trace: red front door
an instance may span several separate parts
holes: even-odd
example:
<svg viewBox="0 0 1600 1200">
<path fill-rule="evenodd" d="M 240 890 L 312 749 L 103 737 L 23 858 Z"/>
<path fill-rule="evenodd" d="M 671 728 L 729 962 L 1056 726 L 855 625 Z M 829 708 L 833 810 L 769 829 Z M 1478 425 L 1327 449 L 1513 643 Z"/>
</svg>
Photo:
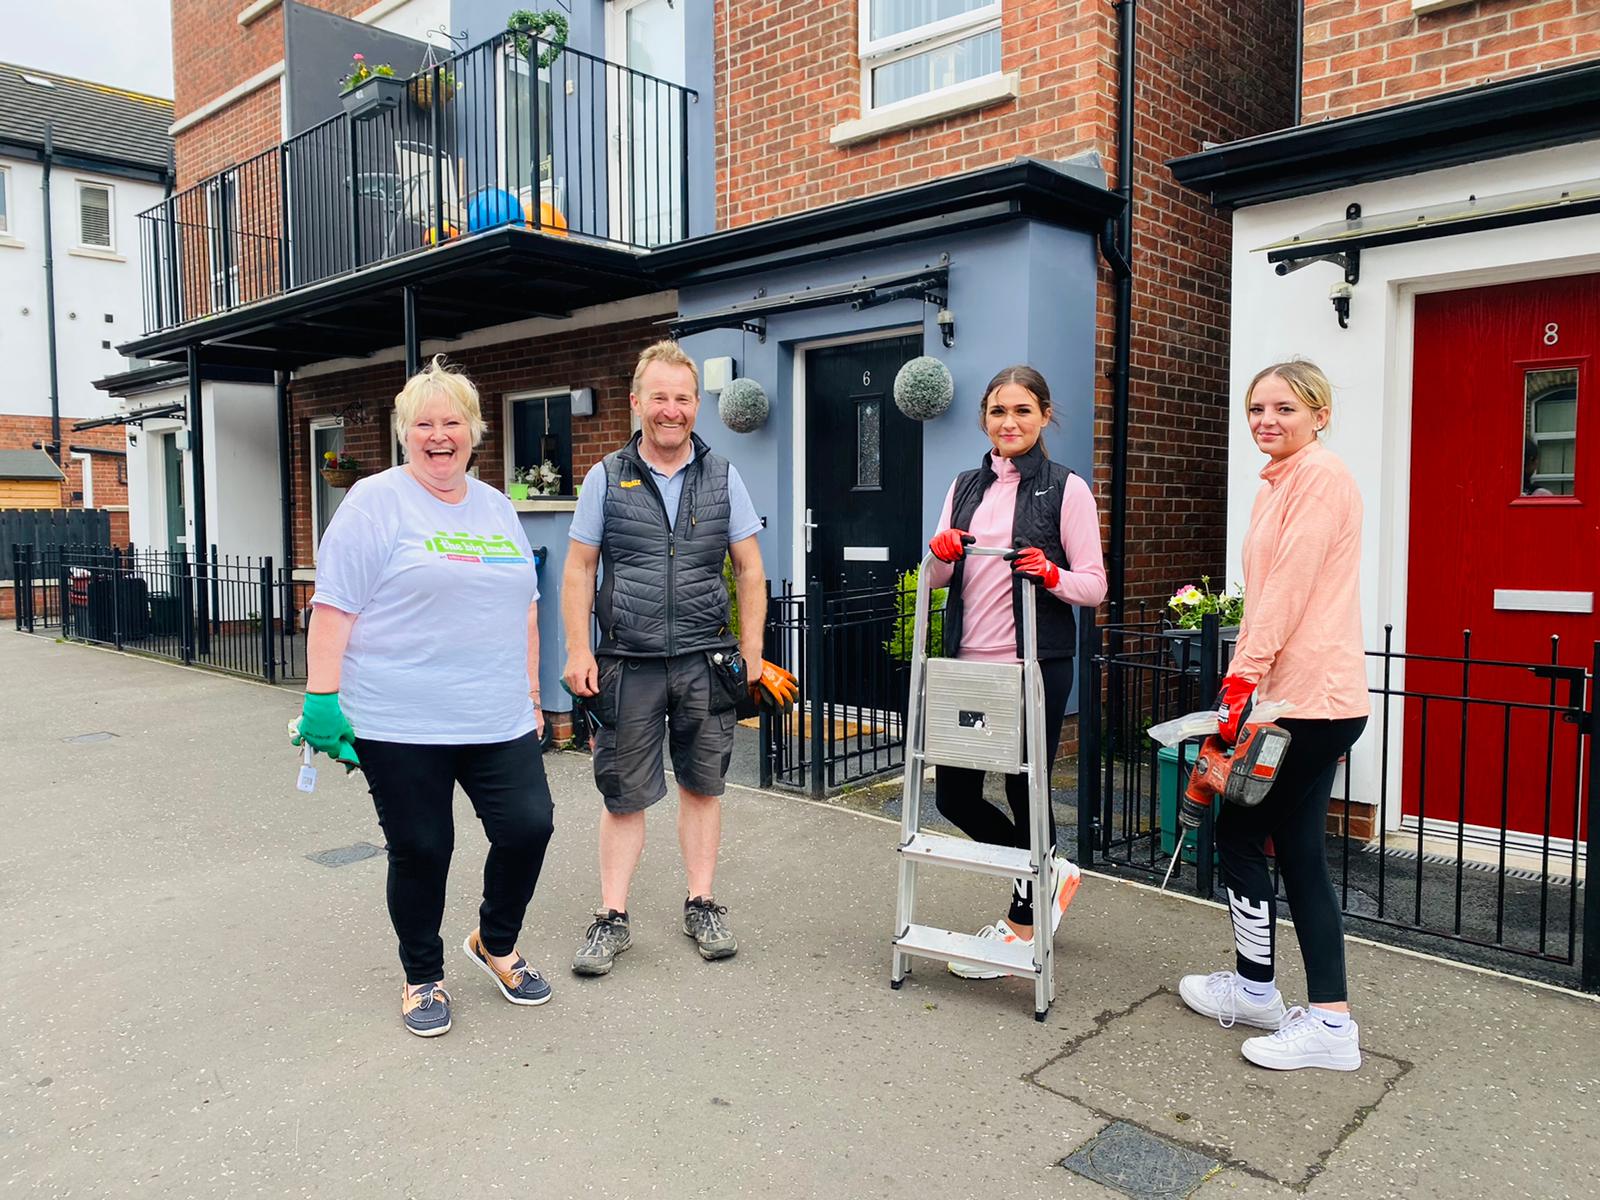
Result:
<svg viewBox="0 0 1600 1200">
<path fill-rule="evenodd" d="M 1600 628 L 1600 403 L 1600 276 L 1591 275 L 1418 296 L 1416 301 L 1406 650 L 1409 654 L 1579 668 L 1591 666 Z M 1516 666 L 1419 662 L 1413 657 L 1406 669 L 1404 814 L 1543 837 L 1570 838 L 1581 821 L 1581 746 L 1576 727 L 1556 715 L 1517 705 L 1567 705 L 1572 694 L 1568 680 Z M 1452 699 L 1464 693 L 1483 701 L 1467 705 Z"/>
</svg>

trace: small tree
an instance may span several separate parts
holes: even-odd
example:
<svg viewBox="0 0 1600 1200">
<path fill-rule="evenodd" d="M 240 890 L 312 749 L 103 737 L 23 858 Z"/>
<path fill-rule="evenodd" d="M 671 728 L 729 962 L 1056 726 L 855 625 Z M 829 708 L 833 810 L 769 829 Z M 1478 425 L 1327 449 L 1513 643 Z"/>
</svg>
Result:
<svg viewBox="0 0 1600 1200">
<path fill-rule="evenodd" d="M 896 661 L 908 662 L 912 654 L 919 570 L 913 567 L 899 577 L 896 598 L 896 617 L 893 635 L 883 644 L 887 653 Z M 928 637 L 925 649 L 930 656 L 943 652 L 944 614 L 948 593 L 948 588 L 935 588 L 930 592 Z"/>
<path fill-rule="evenodd" d="M 740 634 L 740 622 L 736 583 L 731 560 L 731 556 L 725 556 L 722 575 L 728 598 L 730 618 L 729 623 L 729 631 L 737 639 Z"/>
</svg>

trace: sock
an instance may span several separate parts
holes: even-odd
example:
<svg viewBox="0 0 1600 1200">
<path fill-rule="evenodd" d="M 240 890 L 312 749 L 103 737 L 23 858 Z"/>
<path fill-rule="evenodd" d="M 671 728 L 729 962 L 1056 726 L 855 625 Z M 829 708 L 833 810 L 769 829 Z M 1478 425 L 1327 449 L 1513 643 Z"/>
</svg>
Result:
<svg viewBox="0 0 1600 1200">
<path fill-rule="evenodd" d="M 1274 979 L 1266 981 L 1258 981 L 1237 976 L 1239 990 L 1254 1002 L 1259 1004 L 1268 1002 L 1278 991 Z"/>
<path fill-rule="evenodd" d="M 1345 1033 L 1349 1031 L 1351 1020 L 1349 1013 L 1325 1008 L 1313 1004 L 1310 1008 L 1311 1014 L 1323 1023 L 1325 1027 L 1336 1033 Z"/>
</svg>

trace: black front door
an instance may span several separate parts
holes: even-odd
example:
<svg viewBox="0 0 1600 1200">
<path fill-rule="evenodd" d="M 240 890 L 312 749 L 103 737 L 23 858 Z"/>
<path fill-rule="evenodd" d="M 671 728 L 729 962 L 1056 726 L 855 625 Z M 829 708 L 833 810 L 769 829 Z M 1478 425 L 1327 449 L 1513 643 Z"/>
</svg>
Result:
<svg viewBox="0 0 1600 1200">
<path fill-rule="evenodd" d="M 904 416 L 893 402 L 892 384 L 902 364 L 923 352 L 920 334 L 856 344 L 813 350 L 806 357 L 806 419 L 807 577 L 821 580 L 825 589 L 887 582 L 919 562 L 922 556 L 922 431 L 919 423 Z"/>
</svg>

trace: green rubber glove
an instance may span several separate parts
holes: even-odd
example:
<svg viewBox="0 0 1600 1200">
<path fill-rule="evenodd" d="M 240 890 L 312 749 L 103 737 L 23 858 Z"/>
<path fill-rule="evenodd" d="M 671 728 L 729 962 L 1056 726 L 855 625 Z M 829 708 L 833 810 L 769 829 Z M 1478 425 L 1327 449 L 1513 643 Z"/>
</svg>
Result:
<svg viewBox="0 0 1600 1200">
<path fill-rule="evenodd" d="M 340 708 L 338 692 L 328 693 L 306 693 L 298 726 L 298 736 L 292 740 L 296 746 L 308 742 L 313 749 L 328 755 L 351 769 L 361 764 L 353 744 L 355 732 Z"/>
</svg>

